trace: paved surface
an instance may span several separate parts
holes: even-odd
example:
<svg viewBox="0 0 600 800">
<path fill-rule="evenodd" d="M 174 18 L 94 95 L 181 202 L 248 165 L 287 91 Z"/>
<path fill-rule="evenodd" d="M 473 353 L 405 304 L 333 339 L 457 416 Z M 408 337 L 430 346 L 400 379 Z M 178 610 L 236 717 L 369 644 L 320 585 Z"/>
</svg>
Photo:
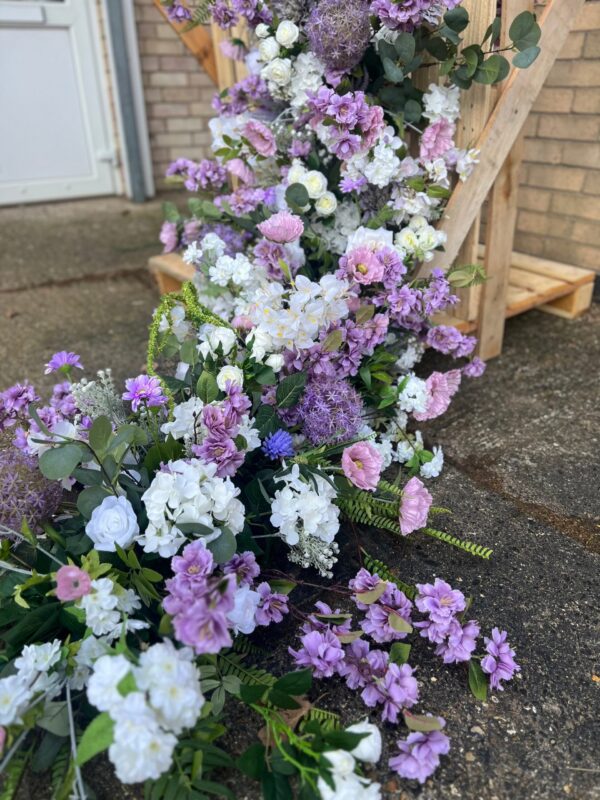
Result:
<svg viewBox="0 0 600 800">
<path fill-rule="evenodd" d="M 423 708 L 446 716 L 453 749 L 437 773 L 423 788 L 398 781 L 383 768 L 376 776 L 385 785 L 385 797 L 403 800 L 556 800 L 594 800 L 600 797 L 600 681 L 600 604 L 598 586 L 600 559 L 600 411 L 598 403 L 600 352 L 600 305 L 584 318 L 573 323 L 536 312 L 509 321 L 504 355 L 491 363 L 484 379 L 467 382 L 448 413 L 425 431 L 433 442 L 443 443 L 448 466 L 434 487 L 436 503 L 453 508 L 454 516 L 443 519 L 443 529 L 495 548 L 491 562 L 480 561 L 431 540 L 396 541 L 384 534 L 365 532 L 365 546 L 411 583 L 441 575 L 473 597 L 472 612 L 486 630 L 495 624 L 509 629 L 522 667 L 521 677 L 486 705 L 478 702 L 466 691 L 466 676 L 462 668 L 441 668 L 423 641 L 412 648 L 422 687 Z M 157 250 L 153 240 L 161 217 L 157 203 L 137 208 L 115 200 L 0 212 L 0 237 L 4 245 L 0 271 L 0 386 L 25 377 L 35 380 L 48 356 L 56 349 L 76 349 L 92 370 L 111 363 L 118 378 L 137 372 L 143 360 L 146 328 L 157 295 L 143 273 L 146 257 Z M 365 714 L 360 702 L 335 682 L 322 682 L 323 701 L 350 719 Z M 285 668 L 287 645 L 293 641 L 294 628 L 282 626 L 266 643 L 274 669 Z M 98 797 L 125 798 L 100 768 L 89 775 Z M 244 720 L 231 719 L 231 742 L 242 747 L 254 733 Z M 348 578 L 355 566 L 356 547 L 349 535 L 339 579 Z M 246 785 L 235 787 L 240 800 L 258 797 Z M 394 731 L 389 727 L 385 746 L 393 746 Z"/>
</svg>

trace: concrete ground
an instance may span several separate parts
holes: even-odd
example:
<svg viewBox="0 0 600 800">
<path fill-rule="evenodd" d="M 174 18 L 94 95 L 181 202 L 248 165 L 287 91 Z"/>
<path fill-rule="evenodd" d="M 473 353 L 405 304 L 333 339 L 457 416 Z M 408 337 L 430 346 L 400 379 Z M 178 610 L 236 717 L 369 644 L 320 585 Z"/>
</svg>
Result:
<svg viewBox="0 0 600 800">
<path fill-rule="evenodd" d="M 504 354 L 491 363 L 484 378 L 466 383 L 447 414 L 427 427 L 426 436 L 445 447 L 446 469 L 433 488 L 436 503 L 454 511 L 439 527 L 495 549 L 491 561 L 482 561 L 425 538 L 398 541 L 383 533 L 363 532 L 363 545 L 411 583 L 442 576 L 473 597 L 472 613 L 487 631 L 494 624 L 508 629 L 523 671 L 516 682 L 484 704 L 469 695 L 463 669 L 441 668 L 423 641 L 414 644 L 413 654 L 422 688 L 423 709 L 446 716 L 453 749 L 434 777 L 423 787 L 399 780 L 382 767 L 375 777 L 384 784 L 384 797 L 400 800 L 557 800 L 593 800 L 600 797 L 600 606 L 598 583 L 600 560 L 600 409 L 599 404 L 600 304 L 583 318 L 570 322 L 536 312 L 508 321 Z M 137 373 L 144 361 L 145 332 L 157 295 L 144 270 L 147 257 L 157 251 L 156 236 L 161 217 L 158 202 L 138 207 L 113 199 L 0 211 L 0 388 L 26 377 L 36 382 L 48 357 L 57 349 L 76 349 L 90 371 L 112 364 L 117 380 Z M 365 714 L 360 701 L 334 681 L 319 684 L 324 702 L 350 720 Z M 268 644 L 273 668 L 285 668 L 287 645 L 293 641 L 293 625 L 283 625 Z M 100 769 L 89 776 L 99 798 L 125 798 Z M 338 576 L 347 579 L 356 567 L 356 546 L 350 534 Z M 231 720 L 231 744 L 248 742 L 254 732 L 245 720 Z M 258 797 L 244 784 L 235 789 L 240 800 Z M 395 732 L 389 728 L 386 747 L 393 746 Z"/>
</svg>

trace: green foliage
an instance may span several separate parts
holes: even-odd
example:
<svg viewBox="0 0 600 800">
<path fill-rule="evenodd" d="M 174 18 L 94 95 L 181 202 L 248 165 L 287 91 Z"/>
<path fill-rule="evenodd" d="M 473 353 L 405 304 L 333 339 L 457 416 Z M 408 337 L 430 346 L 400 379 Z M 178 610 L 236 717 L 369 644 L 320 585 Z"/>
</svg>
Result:
<svg viewBox="0 0 600 800">
<path fill-rule="evenodd" d="M 20 786 L 31 757 L 32 750 L 21 749 L 14 754 L 11 759 L 3 774 L 3 778 L 2 787 L 0 791 L 0 800 L 15 800 Z"/>
<path fill-rule="evenodd" d="M 370 555 L 367 551 L 361 548 L 364 567 L 370 572 L 378 575 L 381 579 L 395 583 L 410 600 L 414 600 L 417 594 L 417 589 L 413 586 L 405 583 L 396 576 L 395 574 L 386 564 Z"/>
<path fill-rule="evenodd" d="M 474 696 L 479 700 L 483 702 L 487 701 L 487 679 L 478 661 L 472 659 L 469 661 L 468 680 L 469 688 Z"/>
<path fill-rule="evenodd" d="M 113 740 L 114 723 L 107 712 L 102 712 L 93 719 L 83 733 L 78 745 L 77 752 L 77 765 L 81 767 L 95 756 L 109 747 Z"/>
<path fill-rule="evenodd" d="M 276 400 L 278 408 L 289 408 L 297 404 L 303 393 L 306 383 L 307 377 L 306 373 L 298 372 L 286 377 L 278 384 L 276 392 Z"/>
<path fill-rule="evenodd" d="M 488 560 L 492 554 L 492 549 L 485 546 L 462 540 L 447 533 L 430 528 L 424 528 L 423 531 L 428 535 L 450 545 L 460 549 L 470 554 Z"/>
</svg>

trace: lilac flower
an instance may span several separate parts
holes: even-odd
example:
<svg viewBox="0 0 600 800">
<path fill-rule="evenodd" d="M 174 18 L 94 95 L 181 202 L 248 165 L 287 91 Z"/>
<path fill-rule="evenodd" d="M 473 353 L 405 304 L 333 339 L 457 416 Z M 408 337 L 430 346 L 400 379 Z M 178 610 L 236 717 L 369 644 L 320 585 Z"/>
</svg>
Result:
<svg viewBox="0 0 600 800">
<path fill-rule="evenodd" d="M 313 673 L 316 678 L 331 677 L 337 670 L 339 664 L 344 658 L 344 652 L 338 638 L 328 629 L 322 632 L 312 631 L 301 637 L 302 646 L 298 651 L 288 648 L 288 652 L 294 659 L 297 666 L 302 667 L 309 667 L 313 669 Z"/>
<path fill-rule="evenodd" d="M 476 648 L 477 637 L 479 636 L 480 628 L 477 622 L 473 620 L 469 621 L 463 627 L 457 620 L 453 620 L 448 628 L 447 639 L 436 647 L 435 654 L 442 657 L 444 663 L 448 664 L 469 661 Z"/>
<path fill-rule="evenodd" d="M 340 180 L 339 187 L 340 191 L 345 194 L 358 193 L 368 184 L 367 178 L 360 176 L 357 178 L 344 177 Z"/>
<path fill-rule="evenodd" d="M 338 674 L 345 678 L 347 686 L 351 689 L 363 688 L 376 678 L 382 678 L 387 668 L 389 657 L 385 651 L 372 649 L 366 640 L 358 639 L 346 647 L 345 658 L 338 666 Z"/>
<path fill-rule="evenodd" d="M 206 654 L 216 654 L 223 648 L 231 646 L 232 641 L 228 625 L 227 612 L 233 609 L 233 599 L 230 607 L 226 611 L 222 608 L 213 608 L 202 598 L 185 607 L 182 611 L 173 618 L 173 626 L 177 640 L 183 644 L 192 647 L 197 655 Z"/>
<path fill-rule="evenodd" d="M 122 399 L 131 402 L 132 410 L 135 414 L 143 403 L 148 407 L 160 407 L 166 405 L 168 401 L 167 397 L 163 394 L 163 390 L 160 381 L 157 377 L 145 375 L 140 375 L 135 378 L 125 380 L 126 392 L 122 394 Z"/>
<path fill-rule="evenodd" d="M 310 140 L 303 141 L 298 139 L 294 139 L 291 144 L 288 150 L 288 154 L 293 158 L 302 158 L 307 156 L 310 152 L 312 148 L 312 144 Z"/>
<path fill-rule="evenodd" d="M 451 354 L 457 357 L 461 357 L 469 355 L 475 347 L 476 341 L 475 337 L 465 336 L 453 326 L 439 325 L 430 329 L 427 334 L 426 340 L 427 344 L 436 350 L 445 354 Z"/>
<path fill-rule="evenodd" d="M 485 371 L 487 364 L 478 357 L 474 357 L 469 363 L 465 365 L 462 369 L 463 374 L 467 377 L 472 378 L 480 377 Z"/>
<path fill-rule="evenodd" d="M 456 614 L 466 609 L 466 602 L 463 593 L 458 590 L 454 590 L 449 584 L 436 577 L 434 584 L 416 584 L 419 593 L 414 601 L 418 610 L 429 615 L 430 620 L 440 625 L 449 624 Z"/>
<path fill-rule="evenodd" d="M 434 269 L 429 284 L 423 293 L 424 308 L 427 316 L 432 316 L 446 309 L 450 305 L 458 303 L 458 297 L 451 294 L 451 288 L 449 282 L 443 272 L 438 269 Z"/>
<path fill-rule="evenodd" d="M 73 367 L 84 370 L 80 360 L 80 356 L 73 352 L 59 351 L 52 356 L 50 360 L 46 365 L 45 374 L 49 374 L 53 372 L 60 372 L 69 374 Z"/>
<path fill-rule="evenodd" d="M 71 393 L 71 384 L 68 380 L 55 385 L 53 391 L 50 401 L 51 406 L 57 409 L 58 413 L 65 417 L 71 417 L 76 413 L 77 409 L 74 396 Z"/>
<path fill-rule="evenodd" d="M 282 621 L 284 615 L 288 613 L 288 600 L 287 596 L 281 593 L 273 592 L 270 586 L 267 582 L 263 582 L 258 585 L 256 589 L 261 597 L 261 600 L 255 614 L 255 618 L 258 625 L 263 626 L 267 626 L 273 622 L 278 623 Z"/>
<path fill-rule="evenodd" d="M 229 6 L 226 0 L 217 0 L 210 6 L 211 14 L 214 21 L 221 29 L 228 30 L 236 24 L 238 19 L 237 15 Z"/>
<path fill-rule="evenodd" d="M 400 753 L 390 759 L 388 763 L 391 769 L 395 770 L 401 777 L 408 779 L 417 779 L 422 785 L 440 764 L 440 756 L 448 753 L 450 749 L 450 739 L 440 731 L 432 731 L 428 733 L 415 732 L 410 733 L 406 740 L 398 740 L 397 745 Z M 440 722 L 445 726 L 445 721 L 438 717 Z"/>
<path fill-rule="evenodd" d="M 323 601 L 317 601 L 315 604 L 317 611 L 309 615 L 301 627 L 301 630 L 305 633 L 316 631 L 322 632 L 330 629 L 336 636 L 349 633 L 351 628 L 351 624 L 352 620 L 349 618 L 338 624 L 333 624 L 327 621 L 320 619 L 316 614 L 323 616 L 335 616 L 343 613 L 339 608 L 333 609 Z"/>
<path fill-rule="evenodd" d="M 355 389 L 347 381 L 336 379 L 324 379 L 317 381 L 309 381 L 299 407 L 299 412 L 303 427 L 303 432 L 311 444 L 318 446 L 324 444 L 332 444 L 348 440 L 355 436 L 362 424 L 362 401 Z"/>
<path fill-rule="evenodd" d="M 455 124 L 443 117 L 440 118 L 425 128 L 421 136 L 420 143 L 420 159 L 423 161 L 430 161 L 442 156 L 454 146 L 453 138 L 455 131 Z"/>
<path fill-rule="evenodd" d="M 380 584 L 381 580 L 377 574 L 372 574 L 364 568 L 361 568 L 353 579 L 349 580 L 349 587 L 355 594 L 354 600 L 357 607 L 360 610 L 366 611 L 370 607 L 360 601 L 360 594 L 372 591 Z"/>
<path fill-rule="evenodd" d="M 277 460 L 281 458 L 292 457 L 294 454 L 293 440 L 291 435 L 288 431 L 282 430 L 278 430 L 273 433 L 268 435 L 263 441 L 262 450 L 269 459 L 273 460 Z"/>
<path fill-rule="evenodd" d="M 361 623 L 361 628 L 375 641 L 381 643 L 404 639 L 409 634 L 395 630 L 392 624 L 394 617 L 400 617 L 410 625 L 412 604 L 401 590 L 397 589 L 394 584 L 388 584 L 387 588 L 378 601 L 368 606 L 364 619 Z"/>
<path fill-rule="evenodd" d="M 179 242 L 179 238 L 177 225 L 175 222 L 165 221 L 162 226 L 159 235 L 159 240 L 163 245 L 163 252 L 166 253 L 172 252 L 177 249 Z"/>
<path fill-rule="evenodd" d="M 348 161 L 354 155 L 360 151 L 363 145 L 363 142 L 360 136 L 351 133 L 345 130 L 334 129 L 331 135 L 332 140 L 330 146 L 331 153 L 336 156 L 342 161 Z"/>
<path fill-rule="evenodd" d="M 250 400 L 243 390 L 243 387 L 228 380 L 225 385 L 225 391 L 227 396 L 223 402 L 222 407 L 226 417 L 236 418 L 238 426 L 241 423 L 243 415 L 249 411 L 252 405 Z"/>
<path fill-rule="evenodd" d="M 209 434 L 201 445 L 192 445 L 192 451 L 195 456 L 203 460 L 207 463 L 215 463 L 217 466 L 217 477 L 229 477 L 233 476 L 244 461 L 245 455 L 243 451 L 238 451 L 234 441 L 226 435 L 213 434 Z"/>
<path fill-rule="evenodd" d="M 0 393 L 0 431 L 14 425 L 18 419 L 25 416 L 30 403 L 38 402 L 40 398 L 36 393 L 34 387 L 27 383 L 22 384 L 15 384 L 4 391 Z"/>
<path fill-rule="evenodd" d="M 361 694 L 362 699 L 368 707 L 374 707 L 379 704 L 383 704 L 382 715 L 383 720 L 396 723 L 399 715 L 403 708 L 409 708 L 418 702 L 419 693 L 417 681 L 413 676 L 413 671 L 409 664 L 399 665 L 391 662 L 382 678 L 376 678 L 364 688 Z"/>
<path fill-rule="evenodd" d="M 206 587 L 206 578 L 211 575 L 214 569 L 214 561 L 212 553 L 207 549 L 204 541 L 199 539 L 192 542 L 185 547 L 181 555 L 172 557 L 171 567 L 176 576 L 178 586 L 194 589 Z"/>
<path fill-rule="evenodd" d="M 256 561 L 256 557 L 252 551 L 247 551 L 236 554 L 222 567 L 225 574 L 236 574 L 239 585 L 246 585 L 251 586 L 256 578 L 260 575 L 260 568 Z"/>
<path fill-rule="evenodd" d="M 171 5 L 168 5 L 166 9 L 168 18 L 171 22 L 181 23 L 192 19 L 192 14 L 190 9 L 183 5 L 182 5 L 180 0 L 172 0 Z"/>
<path fill-rule="evenodd" d="M 486 650 L 488 654 L 482 659 L 481 664 L 482 670 L 486 673 L 490 675 L 490 685 L 492 689 L 503 690 L 502 681 L 508 681 L 512 679 L 515 673 L 520 671 L 520 666 L 514 661 L 515 651 L 510 646 L 507 640 L 508 633 L 496 628 L 492 629 L 491 638 L 485 637 Z"/>
</svg>

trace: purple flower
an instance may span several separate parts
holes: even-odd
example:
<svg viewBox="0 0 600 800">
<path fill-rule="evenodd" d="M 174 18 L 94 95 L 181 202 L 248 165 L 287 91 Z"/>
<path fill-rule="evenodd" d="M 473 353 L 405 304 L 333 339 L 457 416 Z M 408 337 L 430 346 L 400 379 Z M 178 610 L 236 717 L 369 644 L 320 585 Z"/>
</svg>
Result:
<svg viewBox="0 0 600 800">
<path fill-rule="evenodd" d="M 449 626 L 446 640 L 436 647 L 435 654 L 442 657 L 444 663 L 448 664 L 469 661 L 476 647 L 477 639 L 480 632 L 480 628 L 477 622 L 473 620 L 469 621 L 463 627 L 457 620 L 453 620 Z"/>
<path fill-rule="evenodd" d="M 56 409 L 58 413 L 65 417 L 73 416 L 76 412 L 77 408 L 74 397 L 71 393 L 71 384 L 68 380 L 54 385 L 53 394 L 50 400 L 50 405 Z"/>
<path fill-rule="evenodd" d="M 140 375 L 135 378 L 125 380 L 126 392 L 122 394 L 122 399 L 131 402 L 132 410 L 135 414 L 143 403 L 148 407 L 160 407 L 166 405 L 168 401 L 167 397 L 163 394 L 163 390 L 160 381 L 157 377 L 145 375 Z"/>
<path fill-rule="evenodd" d="M 428 733 L 414 732 L 409 735 L 406 740 L 398 740 L 397 745 L 399 749 L 399 753 L 388 761 L 391 769 L 395 770 L 401 777 L 408 779 L 417 779 L 422 785 L 440 764 L 440 756 L 448 753 L 450 749 L 450 739 L 440 731 L 432 731 Z M 441 724 L 446 725 L 442 718 L 438 717 Z"/>
<path fill-rule="evenodd" d="M 40 399 L 32 385 L 26 383 L 24 384 L 15 384 L 4 391 L 0 393 L 0 431 L 14 425 L 19 418 L 24 418 L 28 409 L 30 403 L 36 402 Z"/>
<path fill-rule="evenodd" d="M 337 671 L 338 665 L 344 660 L 344 652 L 341 644 L 333 632 L 328 629 L 322 632 L 312 631 L 301 637 L 302 646 L 298 651 L 288 648 L 288 652 L 294 659 L 297 666 L 302 667 L 309 667 L 313 669 L 313 673 L 316 678 L 330 677 Z"/>
<path fill-rule="evenodd" d="M 180 0 L 172 0 L 172 4 L 168 6 L 166 10 L 169 21 L 176 23 L 181 23 L 192 19 L 192 14 L 190 9 L 183 5 L 182 5 Z"/>
<path fill-rule="evenodd" d="M 28 522 L 31 528 L 37 532 L 42 530 L 41 525 L 52 518 L 59 508 L 63 492 L 60 482 L 47 480 L 38 469 L 38 458 L 22 451 L 26 448 L 18 448 L 0 439 L 0 522 L 18 532 L 24 519 Z"/>
<path fill-rule="evenodd" d="M 491 634 L 491 638 L 485 637 L 486 650 L 488 654 L 482 659 L 481 664 L 482 670 L 486 673 L 490 675 L 490 685 L 492 689 L 503 690 L 502 681 L 508 681 L 512 679 L 515 673 L 520 671 L 520 666 L 514 661 L 515 651 L 510 646 L 507 640 L 508 632 L 493 628 Z"/>
<path fill-rule="evenodd" d="M 222 567 L 225 574 L 234 574 L 237 576 L 238 584 L 251 586 L 260 573 L 260 568 L 257 563 L 254 553 L 250 551 L 246 551 L 235 555 Z"/>
<path fill-rule="evenodd" d="M 179 242 L 179 238 L 177 225 L 175 222 L 165 221 L 162 226 L 159 235 L 159 239 L 163 246 L 163 252 L 166 253 L 172 252 L 177 249 Z"/>
<path fill-rule="evenodd" d="M 84 370 L 80 360 L 80 356 L 73 352 L 59 351 L 52 356 L 50 360 L 46 365 L 45 374 L 49 374 L 53 372 L 61 372 L 67 374 L 69 374 L 72 368 L 75 367 Z"/>
<path fill-rule="evenodd" d="M 342 5 L 336 0 L 320 0 L 313 5 L 305 25 L 305 31 L 309 41 L 310 48 L 329 70 L 350 70 L 359 62 L 368 45 L 371 34 L 368 3 L 364 0 L 350 0 Z"/>
<path fill-rule="evenodd" d="M 212 553 L 207 549 L 204 541 L 199 539 L 192 542 L 185 547 L 181 555 L 172 557 L 171 567 L 176 576 L 178 587 L 188 587 L 192 590 L 196 588 L 204 588 L 206 584 L 206 578 L 210 576 L 214 569 L 214 561 Z"/>
<path fill-rule="evenodd" d="M 348 586 L 355 594 L 354 600 L 358 609 L 363 611 L 367 610 L 369 606 L 360 601 L 359 596 L 362 593 L 370 592 L 378 586 L 381 581 L 380 577 L 376 574 L 372 574 L 364 568 L 361 568 L 353 579 L 350 580 Z"/>
<path fill-rule="evenodd" d="M 342 161 L 347 161 L 354 155 L 360 151 L 363 143 L 361 137 L 344 130 L 334 129 L 331 136 L 332 141 L 329 148 L 332 154 L 336 156 Z"/>
<path fill-rule="evenodd" d="M 358 638 L 346 648 L 344 661 L 338 666 L 338 674 L 345 678 L 347 686 L 351 689 L 363 688 L 376 678 L 382 678 L 387 668 L 389 657 L 387 653 L 381 650 L 370 649 L 369 642 Z"/>
<path fill-rule="evenodd" d="M 368 707 L 374 707 L 379 704 L 383 704 L 382 720 L 397 723 L 399 713 L 405 708 L 409 708 L 418 702 L 419 693 L 417 681 L 413 676 L 413 671 L 409 664 L 399 665 L 391 662 L 382 678 L 376 678 L 364 688 L 361 694 L 362 699 Z"/>
<path fill-rule="evenodd" d="M 471 378 L 476 378 L 481 376 L 485 371 L 487 364 L 478 357 L 474 357 L 471 361 L 462 368 L 462 371 L 465 376 Z"/>
<path fill-rule="evenodd" d="M 333 609 L 323 601 L 317 601 L 315 604 L 317 611 L 310 614 L 302 625 L 301 630 L 305 633 L 316 631 L 322 632 L 330 629 L 336 636 L 349 633 L 351 628 L 351 618 L 346 619 L 337 625 L 319 618 L 317 614 L 321 616 L 335 616 L 343 613 L 340 608 Z"/>
<path fill-rule="evenodd" d="M 261 600 L 255 614 L 255 618 L 258 625 L 263 626 L 267 626 L 273 622 L 278 623 L 282 621 L 284 615 L 288 613 L 288 600 L 287 596 L 281 593 L 273 592 L 270 586 L 267 582 L 263 582 L 255 588 L 261 597 Z"/>
<path fill-rule="evenodd" d="M 226 435 L 222 434 L 209 434 L 201 445 L 192 445 L 192 451 L 195 456 L 203 460 L 207 463 L 215 463 L 217 466 L 217 477 L 232 477 L 244 461 L 245 455 L 243 451 L 238 451 L 234 441 Z"/>
<path fill-rule="evenodd" d="M 381 643 L 404 639 L 409 634 L 398 631 L 393 627 L 394 618 L 400 617 L 410 624 L 412 604 L 401 590 L 397 589 L 394 584 L 388 584 L 387 588 L 378 601 L 368 606 L 364 619 L 361 623 L 361 629 L 375 641 Z"/>
<path fill-rule="evenodd" d="M 288 150 L 288 154 L 293 158 L 302 158 L 307 156 L 310 152 L 312 148 L 312 144 L 310 140 L 302 141 L 298 139 L 294 139 L 291 144 Z"/>
<path fill-rule="evenodd" d="M 301 402 L 298 407 L 302 426 L 302 431 L 312 445 L 333 444 L 351 439 L 356 435 L 362 424 L 362 414 L 363 408 L 361 398 L 353 387 L 344 380 L 326 378 L 319 380 L 312 380 L 308 383 Z"/>
<path fill-rule="evenodd" d="M 216 654 L 223 648 L 231 646 L 232 641 L 228 626 L 227 614 L 221 609 L 212 608 L 203 597 L 189 605 L 173 618 L 174 629 L 177 640 L 183 644 L 192 647 L 197 655 L 206 654 Z M 229 611 L 233 609 L 232 601 Z"/>
<path fill-rule="evenodd" d="M 281 458 L 292 457 L 294 454 L 293 440 L 291 435 L 288 431 L 282 430 L 278 430 L 273 433 L 268 435 L 263 441 L 262 450 L 269 459 L 273 460 L 277 460 Z"/>
<path fill-rule="evenodd" d="M 418 610 L 427 614 L 432 622 L 439 624 L 449 624 L 456 614 L 462 611 L 467 607 L 464 595 L 459 590 L 455 590 L 443 580 L 436 578 L 434 584 L 416 584 L 419 593 L 415 599 L 415 603 Z"/>
</svg>

